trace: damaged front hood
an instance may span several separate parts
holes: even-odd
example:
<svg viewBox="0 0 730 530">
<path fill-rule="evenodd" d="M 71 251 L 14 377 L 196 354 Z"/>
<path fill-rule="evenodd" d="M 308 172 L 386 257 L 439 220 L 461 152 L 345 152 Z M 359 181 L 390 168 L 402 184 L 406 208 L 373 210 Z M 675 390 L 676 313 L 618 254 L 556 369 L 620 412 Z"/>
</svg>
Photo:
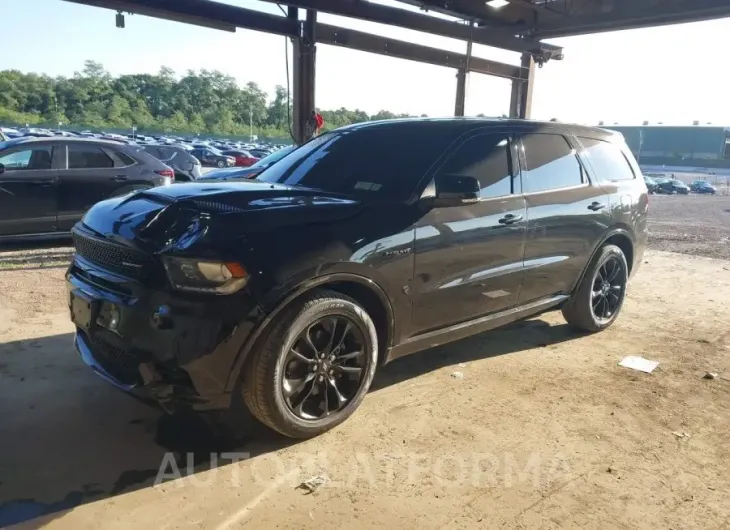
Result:
<svg viewBox="0 0 730 530">
<path fill-rule="evenodd" d="M 232 183 L 194 183 L 155 188 L 100 202 L 89 210 L 82 221 L 83 225 L 100 236 L 147 251 L 159 251 L 171 247 L 186 248 L 205 235 L 211 240 L 228 240 L 248 234 L 313 223 L 330 223 L 352 216 L 360 210 L 360 202 L 317 190 L 257 182 L 236 182 Z"/>
</svg>

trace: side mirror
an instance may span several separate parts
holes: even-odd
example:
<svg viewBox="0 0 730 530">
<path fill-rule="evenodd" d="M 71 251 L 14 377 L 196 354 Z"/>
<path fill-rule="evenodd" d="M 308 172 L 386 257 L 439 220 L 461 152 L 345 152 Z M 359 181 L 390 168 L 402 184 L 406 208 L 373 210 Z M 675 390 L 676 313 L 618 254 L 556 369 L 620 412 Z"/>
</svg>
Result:
<svg viewBox="0 0 730 530">
<path fill-rule="evenodd" d="M 435 194 L 433 197 L 433 205 L 437 207 L 449 207 L 466 205 L 478 202 L 480 197 L 480 186 L 477 178 L 468 176 L 452 175 L 439 175 L 435 179 Z"/>
</svg>

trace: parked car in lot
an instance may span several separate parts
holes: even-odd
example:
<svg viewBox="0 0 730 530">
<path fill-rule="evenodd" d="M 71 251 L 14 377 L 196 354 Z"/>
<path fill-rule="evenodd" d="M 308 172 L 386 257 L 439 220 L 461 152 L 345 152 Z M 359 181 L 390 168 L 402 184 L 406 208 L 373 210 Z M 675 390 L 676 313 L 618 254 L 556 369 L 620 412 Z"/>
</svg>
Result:
<svg viewBox="0 0 730 530">
<path fill-rule="evenodd" d="M 307 438 L 325 432 L 349 417 L 366 395 L 378 367 L 400 357 L 560 307 L 568 323 L 581 330 L 597 333 L 611 325 L 621 312 L 629 276 L 641 264 L 647 237 L 648 195 L 640 170 L 622 137 L 606 130 L 555 123 L 478 119 L 429 120 L 421 119 L 363 123 L 328 132 L 297 148 L 257 176 L 257 181 L 198 183 L 156 189 L 96 204 L 73 230 L 77 252 L 66 276 L 77 347 L 85 363 L 118 388 L 160 403 L 165 410 L 224 410 L 241 397 L 258 420 L 288 437 Z"/>
<path fill-rule="evenodd" d="M 673 179 L 665 179 L 658 182 L 655 191 L 656 193 L 671 194 L 689 194 L 690 188 L 683 182 L 679 180 Z"/>
<path fill-rule="evenodd" d="M 689 187 L 691 191 L 700 194 L 715 194 L 717 190 L 715 186 L 711 185 L 709 182 L 702 180 L 695 180 L 690 183 Z"/>
<path fill-rule="evenodd" d="M 233 157 L 224 155 L 221 152 L 214 148 L 196 148 L 190 151 L 190 154 L 200 160 L 201 164 L 205 166 L 213 166 L 221 168 L 234 166 L 235 160 Z"/>
<path fill-rule="evenodd" d="M 655 193 L 658 185 L 657 181 L 650 177 L 646 176 L 644 176 L 644 181 L 647 187 L 648 192 L 651 193 Z"/>
<path fill-rule="evenodd" d="M 238 167 L 250 167 L 261 159 L 254 156 L 250 153 L 246 151 L 236 150 L 224 150 L 221 154 L 234 158 L 234 165 Z"/>
<path fill-rule="evenodd" d="M 72 138 L 27 138 L 15 139 L 0 143 L 0 240 L 15 238 L 46 238 L 69 234 L 72 227 L 93 204 L 110 197 L 124 195 L 135 190 L 146 189 L 171 183 L 175 175 L 169 167 L 143 151 L 137 146 L 130 146 L 118 142 Z"/>
<path fill-rule="evenodd" d="M 267 168 L 283 158 L 290 152 L 294 150 L 297 146 L 289 146 L 274 153 L 260 160 L 248 168 L 226 168 L 213 170 L 200 177 L 201 180 L 226 180 L 253 179 Z"/>
<path fill-rule="evenodd" d="M 196 180 L 201 177 L 201 165 L 200 161 L 183 148 L 170 145 L 144 145 L 143 149 L 150 154 L 174 170 L 176 182 L 188 182 Z"/>
</svg>

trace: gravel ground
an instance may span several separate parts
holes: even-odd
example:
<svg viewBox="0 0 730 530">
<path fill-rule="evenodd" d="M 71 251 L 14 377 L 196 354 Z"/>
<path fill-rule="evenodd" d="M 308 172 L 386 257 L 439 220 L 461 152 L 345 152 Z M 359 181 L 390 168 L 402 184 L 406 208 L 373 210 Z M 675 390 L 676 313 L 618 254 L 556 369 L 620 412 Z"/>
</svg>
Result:
<svg viewBox="0 0 730 530">
<path fill-rule="evenodd" d="M 650 199 L 649 248 L 715 258 L 730 260 L 730 196 L 689 195 L 685 196 L 652 195 Z"/>
</svg>

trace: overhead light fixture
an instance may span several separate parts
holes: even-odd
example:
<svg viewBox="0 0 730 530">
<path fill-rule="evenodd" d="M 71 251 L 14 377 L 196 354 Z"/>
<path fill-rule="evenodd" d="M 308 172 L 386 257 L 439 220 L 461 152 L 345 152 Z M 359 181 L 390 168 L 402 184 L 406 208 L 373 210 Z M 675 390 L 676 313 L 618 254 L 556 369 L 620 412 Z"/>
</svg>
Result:
<svg viewBox="0 0 730 530">
<path fill-rule="evenodd" d="M 499 9 L 509 5 L 510 2 L 507 0 L 486 0 L 486 5 L 494 9 Z"/>
</svg>

